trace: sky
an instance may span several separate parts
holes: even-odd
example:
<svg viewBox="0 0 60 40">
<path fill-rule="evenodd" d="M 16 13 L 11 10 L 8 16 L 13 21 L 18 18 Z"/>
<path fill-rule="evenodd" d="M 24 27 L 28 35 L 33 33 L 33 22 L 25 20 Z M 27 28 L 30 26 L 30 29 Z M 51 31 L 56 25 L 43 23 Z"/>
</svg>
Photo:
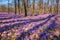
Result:
<svg viewBox="0 0 60 40">
<path fill-rule="evenodd" d="M 7 5 L 8 4 L 8 0 L 0 0 L 0 5 Z M 10 0 L 9 1 L 9 3 L 12 3 L 14 1 Z"/>
<path fill-rule="evenodd" d="M 8 2 L 8 0 L 1 0 L 0 3 L 1 4 L 7 4 Z M 13 0 L 10 0 L 10 4 L 12 1 Z"/>
<path fill-rule="evenodd" d="M 8 0 L 0 0 L 0 5 L 4 4 L 7 5 L 8 1 Z M 9 4 L 10 2 L 11 4 L 13 0 L 9 0 Z M 36 0 L 36 4 L 38 1 L 39 0 Z M 43 0 L 45 1 L 47 0 Z"/>
<path fill-rule="evenodd" d="M 0 0 L 0 5 L 8 5 L 8 0 Z M 9 3 L 13 3 L 14 0 L 9 0 Z M 38 0 L 35 0 L 36 3 L 38 3 Z M 44 0 L 44 2 L 47 2 L 47 0 Z M 32 2 L 32 1 L 31 0 L 31 2 Z"/>
</svg>

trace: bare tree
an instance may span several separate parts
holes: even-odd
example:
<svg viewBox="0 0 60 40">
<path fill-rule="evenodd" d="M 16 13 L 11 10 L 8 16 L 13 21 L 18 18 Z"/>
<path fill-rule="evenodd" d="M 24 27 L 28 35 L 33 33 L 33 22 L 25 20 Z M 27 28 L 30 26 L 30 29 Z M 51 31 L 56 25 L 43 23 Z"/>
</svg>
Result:
<svg viewBox="0 0 60 40">
<path fill-rule="evenodd" d="M 14 0 L 15 8 L 15 15 L 17 13 L 16 10 L 16 0 Z"/>
<path fill-rule="evenodd" d="M 28 1 L 30 0 L 26 0 L 27 8 L 28 6 Z"/>
<path fill-rule="evenodd" d="M 18 0 L 18 11 L 20 15 L 20 0 Z"/>
<path fill-rule="evenodd" d="M 26 0 L 27 8 L 29 8 L 30 4 L 30 0 Z"/>
<path fill-rule="evenodd" d="M 26 5 L 28 11 L 29 0 L 26 0 Z"/>
<path fill-rule="evenodd" d="M 49 11 L 49 0 L 47 1 L 48 9 L 48 13 Z"/>
<path fill-rule="evenodd" d="M 29 12 L 30 4 L 30 0 L 26 0 L 26 5 L 28 12 L 27 10 L 27 14 Z"/>
<path fill-rule="evenodd" d="M 53 13 L 53 12 L 54 0 L 50 0 L 51 2 L 51 13 Z"/>
<path fill-rule="evenodd" d="M 24 6 L 25 16 L 27 16 L 27 12 L 26 5 L 26 0 L 22 0 Z"/>
<path fill-rule="evenodd" d="M 9 13 L 9 0 L 8 1 L 8 15 Z"/>
<path fill-rule="evenodd" d="M 57 7 L 56 11 L 57 9 L 57 13 L 58 15 L 58 10 L 59 0 L 56 0 L 56 9 Z"/>
<path fill-rule="evenodd" d="M 38 7 L 39 5 L 39 14 L 42 8 L 43 10 L 43 0 L 39 0 Z"/>
<path fill-rule="evenodd" d="M 35 0 L 33 0 L 32 4 L 33 10 L 32 17 L 34 14 L 35 4 Z"/>
</svg>

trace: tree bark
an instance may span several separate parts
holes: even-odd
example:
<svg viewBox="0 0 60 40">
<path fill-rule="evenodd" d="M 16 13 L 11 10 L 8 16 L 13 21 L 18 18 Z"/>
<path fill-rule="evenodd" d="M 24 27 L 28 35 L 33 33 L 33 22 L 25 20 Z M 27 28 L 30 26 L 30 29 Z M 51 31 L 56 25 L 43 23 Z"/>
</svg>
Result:
<svg viewBox="0 0 60 40">
<path fill-rule="evenodd" d="M 33 9 L 32 16 L 34 15 L 35 4 L 35 0 L 33 0 L 33 4 L 32 2 L 33 6 L 32 4 Z"/>
<path fill-rule="evenodd" d="M 27 16 L 27 12 L 25 0 L 23 0 L 24 9 L 25 13 L 25 16 Z"/>
<path fill-rule="evenodd" d="M 9 0 L 8 1 L 8 15 L 9 13 Z"/>
<path fill-rule="evenodd" d="M 18 12 L 20 15 L 20 0 L 18 0 Z"/>
<path fill-rule="evenodd" d="M 14 0 L 15 8 L 15 15 L 17 13 L 16 10 L 16 0 Z"/>
<path fill-rule="evenodd" d="M 59 0 L 56 0 L 56 4 L 57 2 L 56 7 L 57 9 L 56 10 L 58 15 L 58 10 Z"/>
</svg>

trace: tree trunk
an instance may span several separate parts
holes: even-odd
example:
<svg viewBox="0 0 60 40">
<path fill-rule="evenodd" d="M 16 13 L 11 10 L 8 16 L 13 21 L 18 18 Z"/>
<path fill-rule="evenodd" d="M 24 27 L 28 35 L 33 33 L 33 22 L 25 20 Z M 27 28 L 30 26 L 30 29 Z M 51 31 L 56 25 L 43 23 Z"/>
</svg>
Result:
<svg viewBox="0 0 60 40">
<path fill-rule="evenodd" d="M 9 0 L 8 1 L 8 15 L 9 13 Z"/>
<path fill-rule="evenodd" d="M 27 14 L 26 3 L 25 2 L 27 1 L 23 0 L 24 9 L 25 13 L 25 16 L 27 16 Z"/>
<path fill-rule="evenodd" d="M 17 13 L 16 10 L 16 0 L 14 0 L 15 6 L 15 15 Z"/>
<path fill-rule="evenodd" d="M 52 8 L 53 4 L 52 6 L 53 2 L 52 0 L 51 1 L 51 14 L 52 12 Z"/>
<path fill-rule="evenodd" d="M 32 2 L 33 6 L 32 4 L 33 9 L 32 16 L 34 15 L 35 4 L 35 0 L 33 0 L 33 4 Z"/>
<path fill-rule="evenodd" d="M 20 15 L 20 0 L 18 0 L 18 12 Z"/>
<path fill-rule="evenodd" d="M 48 14 L 49 12 L 49 0 L 48 0 L 47 5 L 48 3 Z"/>
<path fill-rule="evenodd" d="M 57 2 L 56 7 L 57 9 L 56 10 L 58 15 L 58 10 L 59 0 L 56 0 L 56 4 Z"/>
<path fill-rule="evenodd" d="M 40 11 L 42 11 L 43 7 L 43 0 L 39 0 L 39 4 L 38 2 L 39 6 L 39 14 L 42 13 Z"/>
</svg>

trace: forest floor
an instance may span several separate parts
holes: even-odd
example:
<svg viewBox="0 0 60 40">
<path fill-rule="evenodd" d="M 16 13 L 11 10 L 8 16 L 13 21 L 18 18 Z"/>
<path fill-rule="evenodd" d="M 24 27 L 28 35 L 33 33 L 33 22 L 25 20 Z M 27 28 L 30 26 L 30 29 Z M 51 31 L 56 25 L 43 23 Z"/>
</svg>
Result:
<svg viewBox="0 0 60 40">
<path fill-rule="evenodd" d="M 4 39 L 8 37 L 9 38 L 12 39 L 12 37 L 17 40 L 19 40 L 19 39 L 22 40 L 23 39 L 23 40 L 28 40 L 28 39 L 31 39 L 32 40 L 34 39 L 34 40 L 39 40 L 40 39 L 40 40 L 47 40 L 47 39 L 49 40 L 49 37 L 50 39 L 56 39 L 57 40 L 57 38 L 59 39 L 58 37 L 60 37 L 60 14 L 45 14 L 43 15 L 42 13 L 41 15 L 37 15 L 37 16 L 27 16 L 27 17 L 25 17 L 21 15 L 15 15 L 15 14 L 0 14 L 0 33 L 2 38 L 1 39 Z M 51 35 L 51 37 L 53 37 L 53 38 L 50 38 L 50 35 Z M 54 38 L 55 35 L 57 38 Z M 14 35 L 13 35 L 14 34 Z M 22 38 L 21 38 L 22 37 Z M 48 38 L 47 38 L 48 37 Z"/>
</svg>

